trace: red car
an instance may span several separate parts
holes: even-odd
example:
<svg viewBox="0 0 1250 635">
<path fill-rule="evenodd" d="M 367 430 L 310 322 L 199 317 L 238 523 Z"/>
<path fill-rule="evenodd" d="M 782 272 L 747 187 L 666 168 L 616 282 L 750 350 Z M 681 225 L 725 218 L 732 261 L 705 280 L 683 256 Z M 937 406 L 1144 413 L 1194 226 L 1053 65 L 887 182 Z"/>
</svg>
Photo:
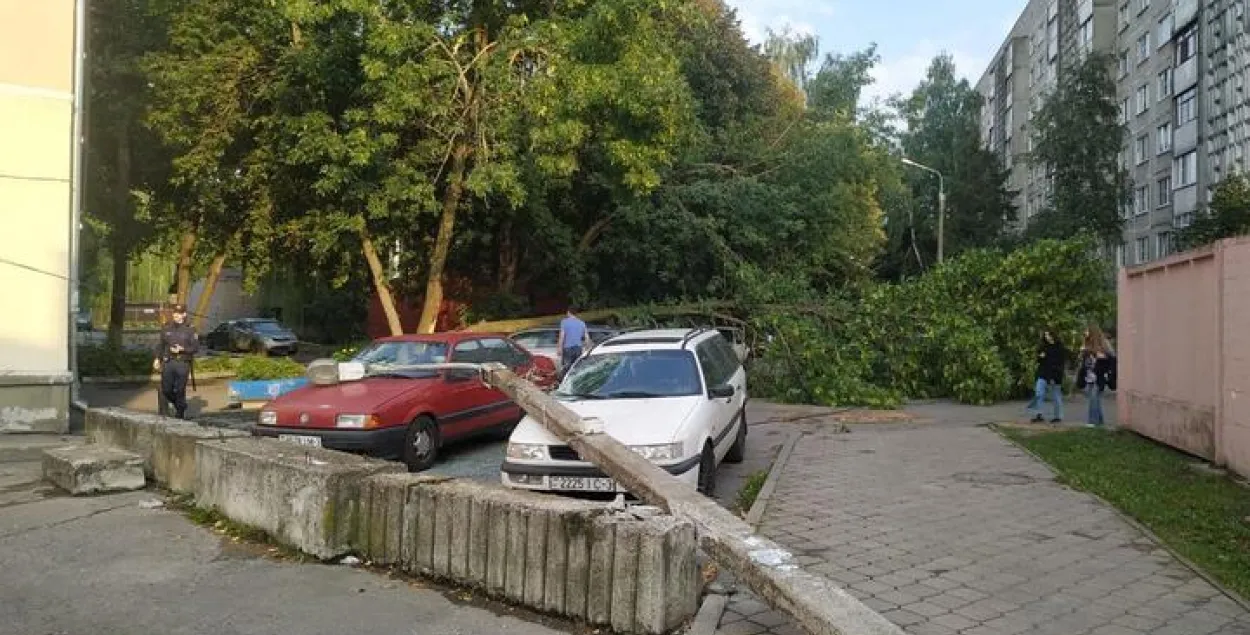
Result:
<svg viewBox="0 0 1250 635">
<path fill-rule="evenodd" d="M 473 372 L 404 370 L 402 366 L 445 362 L 502 363 L 546 389 L 554 383 L 555 369 L 552 361 L 532 354 L 500 335 L 475 333 L 446 333 L 380 338 L 354 358 L 366 364 L 367 377 L 330 386 L 305 386 L 274 399 L 261 410 L 254 434 L 305 444 L 404 460 L 410 471 L 421 471 L 435 464 L 441 445 L 493 431 L 505 437 L 525 413 L 504 394 L 483 384 Z"/>
</svg>

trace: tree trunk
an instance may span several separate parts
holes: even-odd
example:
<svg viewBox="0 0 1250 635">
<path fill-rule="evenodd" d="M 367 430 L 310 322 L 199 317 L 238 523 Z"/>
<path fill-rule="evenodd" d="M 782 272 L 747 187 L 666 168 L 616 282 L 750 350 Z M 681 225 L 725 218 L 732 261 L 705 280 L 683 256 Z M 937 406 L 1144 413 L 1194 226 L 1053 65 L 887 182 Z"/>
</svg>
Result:
<svg viewBox="0 0 1250 635">
<path fill-rule="evenodd" d="M 515 291 L 520 257 L 520 250 L 514 238 L 512 220 L 506 220 L 499 234 L 499 249 L 497 289 L 500 294 L 511 294 Z"/>
<path fill-rule="evenodd" d="M 193 327 L 198 332 L 202 331 L 206 314 L 210 307 L 211 301 L 226 259 L 226 254 L 224 250 L 216 255 L 210 264 L 204 287 L 192 314 Z"/>
<path fill-rule="evenodd" d="M 193 228 L 189 228 L 183 233 L 180 243 L 177 265 L 176 303 L 184 305 L 187 303 L 191 284 L 192 258 L 196 241 L 196 234 Z"/>
<path fill-rule="evenodd" d="M 118 242 L 110 242 L 110 248 L 112 260 L 112 287 L 110 297 L 109 323 L 107 335 L 107 345 L 115 348 L 121 346 L 124 328 L 127 293 L 128 267 L 128 251 Z"/>
<path fill-rule="evenodd" d="M 453 151 L 451 168 L 449 173 L 447 189 L 444 195 L 442 213 L 434 250 L 430 257 L 430 265 L 423 308 L 418 327 L 418 333 L 426 334 L 434 332 L 443 298 L 443 276 L 448 255 L 453 237 L 457 212 L 463 192 L 465 167 L 470 148 L 462 144 Z"/>
<path fill-rule="evenodd" d="M 362 249 L 370 271 L 372 279 L 386 318 L 392 336 L 398 336 L 403 334 L 403 327 L 390 289 L 385 276 L 385 272 L 374 244 L 367 231 L 361 230 Z"/>
<path fill-rule="evenodd" d="M 581 254 L 585 254 L 593 247 L 595 243 L 609 227 L 613 219 L 611 214 L 595 222 L 583 235 L 578 244 L 577 251 Z"/>
</svg>

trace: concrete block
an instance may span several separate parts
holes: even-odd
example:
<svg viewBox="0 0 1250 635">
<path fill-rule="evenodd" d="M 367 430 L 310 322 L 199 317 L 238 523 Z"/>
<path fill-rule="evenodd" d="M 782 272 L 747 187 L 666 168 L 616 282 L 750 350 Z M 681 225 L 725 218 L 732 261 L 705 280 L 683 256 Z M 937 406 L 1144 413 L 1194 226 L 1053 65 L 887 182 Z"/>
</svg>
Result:
<svg viewBox="0 0 1250 635">
<path fill-rule="evenodd" d="M 404 520 L 403 524 L 404 528 L 400 539 L 401 545 L 400 566 L 405 571 L 412 572 L 417 571 L 416 560 L 418 529 L 421 522 L 421 515 L 420 498 L 423 487 L 411 487 L 406 490 L 403 516 Z"/>
<path fill-rule="evenodd" d="M 509 522 L 511 514 L 511 504 L 503 499 L 488 501 L 487 507 L 488 523 L 488 539 L 489 546 L 486 552 L 486 568 L 485 591 L 493 597 L 506 597 L 509 533 Z"/>
<path fill-rule="evenodd" d="M 201 441 L 249 437 L 244 431 L 204 427 L 190 422 L 117 408 L 98 408 L 88 410 L 85 417 L 85 433 L 90 443 L 130 451 L 143 458 L 147 475 L 170 490 L 181 493 L 193 493 L 196 482 L 196 445 Z"/>
<path fill-rule="evenodd" d="M 432 518 L 434 531 L 433 535 L 432 558 L 430 570 L 435 576 L 450 576 L 450 564 L 452 521 L 451 517 L 453 500 L 449 492 L 443 487 L 432 488 L 434 505 Z"/>
<path fill-rule="evenodd" d="M 199 506 L 217 510 L 233 520 L 264 530 L 285 544 L 317 557 L 327 559 L 343 555 L 355 549 L 361 523 L 361 493 L 366 478 L 378 474 L 401 472 L 402 467 L 397 463 L 374 460 L 326 449 L 301 447 L 269 439 L 237 438 L 196 444 L 197 478 L 195 492 Z"/>
<path fill-rule="evenodd" d="M 587 606 L 587 598 L 590 580 L 591 546 L 591 519 L 581 516 L 566 515 L 565 522 L 567 548 L 566 552 L 564 604 L 563 613 L 573 618 L 588 619 Z"/>
<path fill-rule="evenodd" d="M 610 624 L 611 615 L 616 524 L 602 519 L 597 519 L 591 524 L 590 543 L 590 554 L 586 598 L 586 620 L 595 624 Z"/>
<path fill-rule="evenodd" d="M 467 578 L 479 582 L 481 588 L 488 589 L 488 562 L 491 543 L 490 508 L 492 501 L 484 497 L 473 497 L 470 501 L 468 529 L 468 549 Z"/>
<path fill-rule="evenodd" d="M 665 518 L 637 524 L 639 532 L 636 567 L 634 606 L 634 631 L 638 632 L 659 634 L 667 632 L 666 623 L 666 597 L 671 591 L 668 584 L 666 555 L 668 534 L 675 529 L 669 518 Z"/>
<path fill-rule="evenodd" d="M 414 549 L 415 557 L 411 571 L 416 572 L 432 572 L 434 558 L 433 554 L 435 527 L 435 495 L 433 487 L 418 487 L 418 495 L 419 507 L 416 531 L 414 532 L 416 545 Z"/>
<path fill-rule="evenodd" d="M 467 582 L 476 586 L 482 580 L 469 577 L 469 552 L 471 529 L 471 511 L 474 491 L 450 486 L 443 488 L 448 494 L 447 503 L 449 511 L 450 536 L 449 549 L 448 574 L 451 578 Z"/>
<path fill-rule="evenodd" d="M 665 614 L 664 631 L 671 631 L 698 611 L 703 587 L 703 582 L 696 554 L 698 546 L 697 533 L 693 525 L 687 522 L 676 522 L 665 538 Z"/>
<path fill-rule="evenodd" d="M 144 487 L 143 459 L 136 454 L 117 449 L 86 445 L 75 447 L 46 449 L 43 453 L 43 472 L 44 478 L 73 495 L 78 495 L 136 490 Z"/>
<path fill-rule="evenodd" d="M 420 481 L 407 474 L 397 473 L 372 476 L 366 480 L 361 489 L 361 514 L 356 545 L 361 553 L 374 563 L 382 565 L 400 564 L 403 560 L 404 528 L 407 500 L 410 489 L 417 485 Z"/>
<path fill-rule="evenodd" d="M 506 543 L 506 574 L 504 588 L 504 597 L 520 603 L 524 600 L 524 587 L 526 571 L 526 554 L 528 523 L 527 509 L 519 505 L 510 505 L 508 516 L 508 533 Z"/>
<path fill-rule="evenodd" d="M 546 570 L 548 526 L 549 513 L 543 509 L 531 509 L 528 514 L 525 554 L 525 568 L 523 600 L 527 606 L 542 607 L 545 601 L 544 586 Z"/>
<path fill-rule="evenodd" d="M 642 528 L 639 522 L 619 522 L 615 528 L 615 540 L 612 573 L 613 580 L 611 593 L 610 626 L 619 633 L 635 632 L 635 620 L 636 598 L 639 582 L 638 571 L 640 544 L 642 537 Z"/>
<path fill-rule="evenodd" d="M 568 571 L 568 546 L 570 527 L 585 521 L 580 515 L 575 513 L 552 513 L 547 520 L 546 545 L 543 599 L 541 605 L 543 610 L 557 614 L 565 614 L 565 597 L 567 590 L 566 580 Z"/>
</svg>

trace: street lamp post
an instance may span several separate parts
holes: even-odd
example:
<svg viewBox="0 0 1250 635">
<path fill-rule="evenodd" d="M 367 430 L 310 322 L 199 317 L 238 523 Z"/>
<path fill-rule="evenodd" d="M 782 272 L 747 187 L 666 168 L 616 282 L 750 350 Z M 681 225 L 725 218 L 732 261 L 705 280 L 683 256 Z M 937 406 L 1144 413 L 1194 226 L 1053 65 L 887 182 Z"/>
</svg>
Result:
<svg viewBox="0 0 1250 635">
<path fill-rule="evenodd" d="M 906 165 L 929 172 L 936 175 L 939 182 L 938 205 L 937 248 L 937 260 L 939 264 L 944 260 L 944 236 L 945 196 L 944 179 L 942 173 L 936 169 L 923 165 L 904 157 L 900 160 Z"/>
</svg>

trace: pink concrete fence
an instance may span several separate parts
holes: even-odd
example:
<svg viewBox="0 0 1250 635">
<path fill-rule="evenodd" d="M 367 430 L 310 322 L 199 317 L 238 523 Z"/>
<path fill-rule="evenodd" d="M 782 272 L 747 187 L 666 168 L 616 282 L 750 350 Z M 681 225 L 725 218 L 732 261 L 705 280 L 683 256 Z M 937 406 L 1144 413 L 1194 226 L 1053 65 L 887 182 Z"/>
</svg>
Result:
<svg viewBox="0 0 1250 635">
<path fill-rule="evenodd" d="M 1118 315 L 1118 420 L 1122 426 L 1250 477 L 1250 237 L 1226 240 L 1209 247 L 1180 254 L 1147 265 L 1122 269 L 1119 276 Z"/>
</svg>

